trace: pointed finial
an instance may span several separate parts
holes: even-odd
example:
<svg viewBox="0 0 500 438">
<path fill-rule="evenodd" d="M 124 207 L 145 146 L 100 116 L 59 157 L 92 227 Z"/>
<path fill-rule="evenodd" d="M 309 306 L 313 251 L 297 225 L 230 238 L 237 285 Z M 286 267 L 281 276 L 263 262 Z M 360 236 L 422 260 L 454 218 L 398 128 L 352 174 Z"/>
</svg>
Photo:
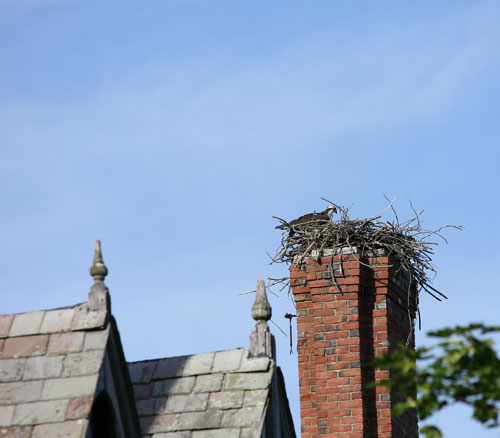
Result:
<svg viewBox="0 0 500 438">
<path fill-rule="evenodd" d="M 91 275 L 94 279 L 94 283 L 90 288 L 88 304 L 91 311 L 96 311 L 105 310 L 106 312 L 110 312 L 111 306 L 108 290 L 103 281 L 108 272 L 107 268 L 104 264 L 102 257 L 100 240 L 96 240 L 94 250 L 94 257 L 92 265 L 89 270 Z"/>
<path fill-rule="evenodd" d="M 95 282 L 102 282 L 108 273 L 107 267 L 105 265 L 103 261 L 101 249 L 101 244 L 100 240 L 96 240 L 94 250 L 94 256 L 93 263 L 89 270 L 91 275 L 94 279 Z"/>
<path fill-rule="evenodd" d="M 268 301 L 266 293 L 265 283 L 263 279 L 259 279 L 257 283 L 256 295 L 254 303 L 252 307 L 252 317 L 257 321 L 251 333 L 250 338 L 249 358 L 264 357 L 272 358 L 275 357 L 274 339 L 270 332 L 267 321 L 270 319 L 272 314 L 271 307 Z"/>
<path fill-rule="evenodd" d="M 262 320 L 267 321 L 271 318 L 272 314 L 272 310 L 267 298 L 266 292 L 265 283 L 263 279 L 258 279 L 256 293 L 256 297 L 252 307 L 252 315 L 253 319 L 257 321 Z"/>
</svg>

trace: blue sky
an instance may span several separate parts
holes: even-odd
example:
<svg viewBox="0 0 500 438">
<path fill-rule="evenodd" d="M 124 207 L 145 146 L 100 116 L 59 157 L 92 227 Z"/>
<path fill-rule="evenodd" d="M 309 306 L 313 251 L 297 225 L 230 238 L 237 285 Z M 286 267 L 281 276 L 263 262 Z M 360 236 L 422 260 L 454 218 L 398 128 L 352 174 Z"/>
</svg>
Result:
<svg viewBox="0 0 500 438">
<path fill-rule="evenodd" d="M 423 330 L 475 320 L 498 323 L 500 300 L 495 273 L 499 264 L 498 189 L 500 90 L 500 4 L 495 1 L 350 2 L 330 1 L 302 2 L 158 1 L 3 0 L 0 4 L 0 180 L 0 272 L 3 292 L 1 314 L 70 305 L 85 300 L 91 283 L 88 273 L 94 240 L 100 238 L 110 274 L 107 279 L 127 358 L 136 360 L 247 346 L 252 324 L 249 312 L 253 297 L 234 294 L 254 288 L 258 277 L 285 275 L 285 266 L 270 266 L 266 252 L 274 252 L 281 238 L 272 215 L 288 218 L 325 207 L 321 196 L 352 207 L 352 217 L 366 217 L 385 208 L 387 197 L 399 196 L 396 206 L 403 219 L 411 214 L 406 197 L 424 211 L 425 226 L 431 228 L 450 223 L 464 225 L 465 230 L 445 233 L 450 243 L 437 248 L 435 260 L 439 273 L 434 284 L 451 297 L 443 304 L 422 296 Z M 448 436 L 498 436 L 471 423 L 468 412 L 453 408 L 437 419 Z M 296 355 L 288 356 L 287 339 L 273 326 L 278 344 L 278 363 L 283 367 L 294 416 L 298 418 Z M 275 322 L 285 329 L 284 313 L 293 309 L 286 297 L 271 297 Z"/>
</svg>

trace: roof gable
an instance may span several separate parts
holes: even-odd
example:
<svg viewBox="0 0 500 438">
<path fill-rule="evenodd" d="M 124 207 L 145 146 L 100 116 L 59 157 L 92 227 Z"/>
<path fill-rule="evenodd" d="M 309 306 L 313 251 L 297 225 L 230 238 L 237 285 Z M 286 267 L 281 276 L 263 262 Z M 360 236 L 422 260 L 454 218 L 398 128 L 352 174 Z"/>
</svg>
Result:
<svg viewBox="0 0 500 438">
<path fill-rule="evenodd" d="M 130 363 L 126 364 L 116 323 L 110 312 L 111 303 L 107 287 L 103 281 L 107 273 L 97 240 L 91 274 L 95 278 L 87 302 L 72 307 L 10 315 L 0 315 L 0 435 L 4 438 L 86 437 L 105 436 L 135 438 L 141 435 L 150 438 L 242 438 L 258 437 L 277 438 L 295 437 L 281 375 L 274 361 L 274 341 L 267 323 L 271 316 L 271 309 L 266 297 L 264 281 L 259 280 L 252 312 L 256 324 L 251 333 L 249 350 L 239 349 Z"/>
<path fill-rule="evenodd" d="M 86 432 L 87 423 L 109 334 L 109 326 L 106 326 L 107 310 L 91 310 L 85 302 L 76 306 L 51 310 L 0 316 L 0 431 L 5 438 L 16 437 L 36 438 L 50 436 L 69 436 L 80 437 Z"/>
<path fill-rule="evenodd" d="M 248 358 L 248 350 L 235 349 L 224 351 L 130 363 L 129 368 L 134 390 L 143 435 L 147 436 L 170 432 L 183 432 L 182 437 L 202 438 L 211 436 L 215 432 L 225 437 L 260 437 L 263 429 L 270 393 L 271 382 L 275 371 L 274 361 L 268 357 Z"/>
</svg>

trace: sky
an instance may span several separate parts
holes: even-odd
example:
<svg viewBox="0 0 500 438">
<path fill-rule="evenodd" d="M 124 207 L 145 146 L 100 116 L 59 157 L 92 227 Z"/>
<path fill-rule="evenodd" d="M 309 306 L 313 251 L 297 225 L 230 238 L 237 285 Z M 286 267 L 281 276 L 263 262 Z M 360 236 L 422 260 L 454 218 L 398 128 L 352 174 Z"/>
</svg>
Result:
<svg viewBox="0 0 500 438">
<path fill-rule="evenodd" d="M 464 231 L 449 230 L 435 252 L 434 262 L 438 272 L 433 284 L 450 298 L 441 304 L 428 296 L 421 296 L 423 330 L 417 334 L 417 345 L 426 344 L 425 330 L 475 321 L 498 323 L 500 299 L 495 272 L 500 264 L 498 219 L 500 106 L 500 4 L 496 1 L 437 0 L 416 2 L 264 1 L 149 0 L 145 2 L 80 0 L 1 0 L 0 5 L 0 271 L 2 282 L 1 314 L 67 306 L 85 301 L 92 282 L 88 273 L 95 239 L 100 239 L 109 273 L 107 279 L 127 361 L 247 347 L 253 323 L 249 312 L 254 295 L 235 295 L 253 289 L 258 278 L 286 276 L 287 266 L 268 264 L 281 239 L 274 216 L 290 219 L 326 207 L 323 197 L 351 208 L 351 217 L 369 217 L 386 207 L 388 198 L 398 197 L 395 205 L 401 220 L 413 216 L 408 200 L 423 213 L 424 226 L 431 229 L 447 224 L 463 225 Z M 299 424 L 297 357 L 288 353 L 288 340 L 276 326 L 288 331 L 284 314 L 294 308 L 284 291 L 277 297 L 270 295 L 278 353 L 295 422 Z M 499 433 L 472 423 L 469 410 L 453 406 L 435 419 L 447 436 L 497 437 Z"/>
</svg>

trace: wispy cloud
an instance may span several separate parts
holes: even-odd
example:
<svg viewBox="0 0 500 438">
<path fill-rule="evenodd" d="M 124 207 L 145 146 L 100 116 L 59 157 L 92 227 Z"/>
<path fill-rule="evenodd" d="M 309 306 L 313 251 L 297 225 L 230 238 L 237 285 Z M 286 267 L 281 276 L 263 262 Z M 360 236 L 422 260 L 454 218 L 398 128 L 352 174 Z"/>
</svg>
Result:
<svg viewBox="0 0 500 438">
<path fill-rule="evenodd" d="M 229 46 L 215 65 L 206 59 L 158 61 L 153 60 L 97 90 L 86 99 L 64 104 L 21 102 L 4 102 L 0 108 L 7 140 L 12 141 L 21 130 L 24 144 L 53 144 L 108 150 L 125 149 L 131 144 L 156 150 L 161 144 L 187 149 L 221 151 L 233 148 L 255 148 L 271 152 L 278 152 L 348 132 L 364 130 L 395 129 L 427 123 L 446 116 L 458 102 L 465 101 L 485 68 L 497 65 L 494 48 L 500 32 L 489 17 L 498 12 L 496 3 L 486 3 L 452 16 L 415 24 L 408 28 L 394 28 L 375 33 L 360 33 L 356 38 L 340 43 L 336 35 L 328 32 L 318 33 L 275 50 L 273 54 L 246 65 L 231 66 L 232 57 L 236 56 Z M 220 70 L 220 61 L 228 68 Z"/>
</svg>

